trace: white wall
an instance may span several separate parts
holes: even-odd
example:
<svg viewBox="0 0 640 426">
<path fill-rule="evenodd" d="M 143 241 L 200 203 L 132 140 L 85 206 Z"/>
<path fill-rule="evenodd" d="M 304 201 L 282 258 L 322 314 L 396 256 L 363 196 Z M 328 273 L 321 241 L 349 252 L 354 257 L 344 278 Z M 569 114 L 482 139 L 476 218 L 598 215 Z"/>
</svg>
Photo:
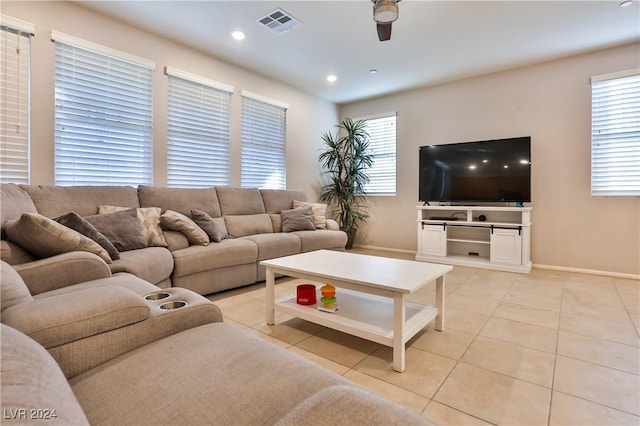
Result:
<svg viewBox="0 0 640 426">
<path fill-rule="evenodd" d="M 358 244 L 414 251 L 417 246 L 414 207 L 417 203 L 418 145 L 532 135 L 533 186 L 533 214 L 532 259 L 538 264 L 640 275 L 640 198 L 595 198 L 590 196 L 589 180 L 590 166 L 590 76 L 637 67 L 640 59 L 640 45 L 634 44 L 547 63 L 342 106 L 339 115 L 357 117 L 396 110 L 398 114 L 398 196 L 371 198 L 371 218 L 360 234 Z M 234 86 L 232 125 L 232 185 L 240 184 L 240 90 L 244 89 L 289 103 L 287 133 L 287 184 L 289 188 L 303 190 L 312 199 L 316 198 L 319 181 L 318 157 L 322 132 L 333 131 L 339 117 L 336 106 L 300 91 L 173 42 L 66 2 L 2 1 L 2 13 L 36 24 L 36 34 L 32 43 L 32 138 L 31 153 L 32 184 L 54 184 L 54 47 L 48 35 L 52 29 L 155 61 L 157 66 L 154 78 L 154 185 L 166 185 L 166 78 L 162 71 L 166 65 L 202 75 Z"/>
<path fill-rule="evenodd" d="M 396 197 L 369 197 L 372 216 L 355 244 L 416 251 L 417 239 L 415 206 L 418 199 L 418 146 L 424 145 L 521 136 L 532 136 L 532 259 L 535 264 L 640 275 L 640 197 L 590 197 L 590 76 L 639 67 L 640 59 L 640 45 L 636 43 L 624 46 L 442 85 L 395 94 L 371 100 L 340 106 L 340 116 L 358 117 L 397 110 L 397 145 L 398 169 Z"/>
<path fill-rule="evenodd" d="M 321 146 L 321 135 L 337 123 L 337 108 L 334 104 L 209 56 L 197 51 L 67 2 L 2 1 L 2 14 L 30 22 L 36 25 L 36 35 L 32 40 L 31 184 L 54 184 L 54 44 L 50 39 L 50 31 L 54 30 L 157 62 L 154 77 L 154 126 L 153 130 L 154 156 L 154 186 L 166 186 L 166 122 L 167 78 L 164 74 L 164 66 L 170 66 L 234 86 L 235 92 L 232 98 L 232 185 L 240 186 L 240 126 L 241 90 L 246 90 L 288 103 L 287 124 L 287 188 L 305 191 L 310 199 L 317 199 L 319 167 L 317 161 L 317 153 Z"/>
</svg>

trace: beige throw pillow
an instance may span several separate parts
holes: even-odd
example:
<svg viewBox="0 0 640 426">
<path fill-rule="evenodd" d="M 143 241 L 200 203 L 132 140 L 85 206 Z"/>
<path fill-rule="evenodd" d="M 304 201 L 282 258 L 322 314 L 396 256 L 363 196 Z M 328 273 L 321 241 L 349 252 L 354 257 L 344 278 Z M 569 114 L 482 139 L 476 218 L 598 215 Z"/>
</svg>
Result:
<svg viewBox="0 0 640 426">
<path fill-rule="evenodd" d="M 320 203 L 315 203 L 303 201 L 293 200 L 292 207 L 295 209 L 303 207 L 312 206 L 312 212 L 315 229 L 327 229 L 326 220 L 326 215 L 327 205 Z"/>
<path fill-rule="evenodd" d="M 206 232 L 202 229 L 192 220 L 188 217 L 178 212 L 171 210 L 166 210 L 161 216 L 160 220 L 162 225 L 169 230 L 180 232 L 186 236 L 190 244 L 195 245 L 208 245 L 209 241 L 209 237 Z"/>
<path fill-rule="evenodd" d="M 38 257 L 44 258 L 72 251 L 87 251 L 96 254 L 108 263 L 112 261 L 107 251 L 96 242 L 78 232 L 42 215 L 35 213 L 23 213 L 19 219 L 9 220 L 5 222 L 5 229 L 8 239 L 12 241 Z"/>
<path fill-rule="evenodd" d="M 167 243 L 160 225 L 161 208 L 157 207 L 148 207 L 144 208 L 137 208 L 137 213 L 143 235 L 147 240 L 148 246 L 155 247 L 167 247 Z M 105 214 L 112 213 L 129 209 L 130 208 L 117 206 L 101 205 L 98 208 L 98 214 Z"/>
</svg>

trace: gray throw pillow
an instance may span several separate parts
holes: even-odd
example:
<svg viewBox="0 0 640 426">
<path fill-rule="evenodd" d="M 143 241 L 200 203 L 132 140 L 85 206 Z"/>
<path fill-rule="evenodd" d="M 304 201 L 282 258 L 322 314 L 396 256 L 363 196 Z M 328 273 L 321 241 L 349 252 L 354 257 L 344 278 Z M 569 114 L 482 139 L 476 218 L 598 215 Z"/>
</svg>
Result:
<svg viewBox="0 0 640 426">
<path fill-rule="evenodd" d="M 148 247 L 148 242 L 144 235 L 143 235 L 136 208 L 129 209 L 113 213 L 88 216 L 84 218 L 91 224 L 111 242 L 116 248 L 120 252 L 144 248 Z"/>
<path fill-rule="evenodd" d="M 120 259 L 119 253 L 115 246 L 101 233 L 90 223 L 75 212 L 71 212 L 53 219 L 57 222 L 80 233 L 96 242 L 106 250 L 112 260 L 116 260 Z"/>
<path fill-rule="evenodd" d="M 198 209 L 191 209 L 191 216 L 194 222 L 207 233 L 211 241 L 219 242 L 228 237 L 228 233 L 225 224 L 224 218 L 220 217 L 216 218 L 212 218 L 208 213 Z"/>
<path fill-rule="evenodd" d="M 289 232 L 307 230 L 314 230 L 316 229 L 314 224 L 312 210 L 312 206 L 308 206 L 308 207 L 286 210 L 281 211 L 282 225 L 282 232 Z"/>
</svg>

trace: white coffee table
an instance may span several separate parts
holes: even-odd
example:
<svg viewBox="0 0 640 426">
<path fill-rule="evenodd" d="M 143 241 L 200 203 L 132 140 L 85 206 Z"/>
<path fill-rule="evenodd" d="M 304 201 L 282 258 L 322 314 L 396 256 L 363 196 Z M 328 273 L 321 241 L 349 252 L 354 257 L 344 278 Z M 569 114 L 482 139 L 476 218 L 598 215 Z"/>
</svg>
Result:
<svg viewBox="0 0 640 426">
<path fill-rule="evenodd" d="M 435 318 L 435 328 L 440 331 L 444 330 L 445 299 L 445 274 L 452 270 L 452 266 L 327 250 L 319 250 L 260 262 L 266 267 L 266 322 L 272 326 L 275 321 L 275 310 L 393 348 L 393 370 L 403 372 L 405 368 L 405 343 L 414 336 Z M 275 301 L 275 273 L 321 283 L 330 283 L 336 287 L 337 304 L 341 307 L 337 313 L 320 312 L 315 305 L 308 306 L 296 304 L 296 294 Z M 407 296 L 435 280 L 436 284 L 436 306 L 407 300 Z M 319 304 L 321 296 L 317 285 L 317 299 Z"/>
</svg>

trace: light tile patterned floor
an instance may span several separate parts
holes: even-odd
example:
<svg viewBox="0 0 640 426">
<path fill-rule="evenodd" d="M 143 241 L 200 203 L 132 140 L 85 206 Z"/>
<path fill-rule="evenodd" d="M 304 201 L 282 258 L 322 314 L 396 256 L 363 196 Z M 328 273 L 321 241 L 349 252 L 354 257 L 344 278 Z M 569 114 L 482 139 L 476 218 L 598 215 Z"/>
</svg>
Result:
<svg viewBox="0 0 640 426">
<path fill-rule="evenodd" d="M 392 352 L 390 348 L 277 313 L 275 326 L 265 325 L 265 291 L 262 283 L 209 296 L 221 307 L 226 321 L 300 355 L 358 384 L 399 403 L 442 425 L 640 425 L 640 281 L 535 269 L 528 275 L 456 267 L 446 278 L 446 303 L 445 332 L 437 332 L 430 326 L 407 343 L 406 370 L 401 374 L 391 370 Z M 300 280 L 280 278 L 276 287 L 276 298 L 292 294 Z M 433 302 L 434 286 L 430 284 L 417 297 Z M 411 256 L 359 250 L 369 254 L 407 258 Z"/>
</svg>

